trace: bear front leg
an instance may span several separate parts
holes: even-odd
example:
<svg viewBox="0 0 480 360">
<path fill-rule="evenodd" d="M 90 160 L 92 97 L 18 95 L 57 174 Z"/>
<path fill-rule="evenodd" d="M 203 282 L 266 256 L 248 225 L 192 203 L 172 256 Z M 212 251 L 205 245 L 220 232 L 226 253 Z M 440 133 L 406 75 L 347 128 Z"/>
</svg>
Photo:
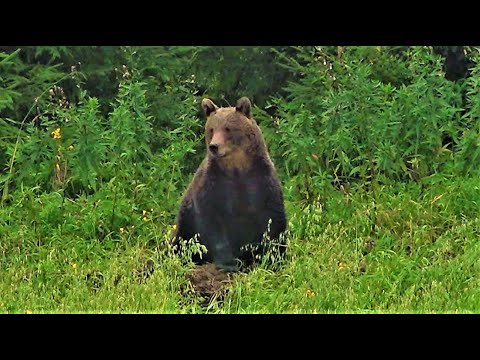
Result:
<svg viewBox="0 0 480 360">
<path fill-rule="evenodd" d="M 277 240 L 281 234 L 285 231 L 287 226 L 287 222 L 284 205 L 283 195 L 281 191 L 280 183 L 277 181 L 270 180 L 267 188 L 269 192 L 266 198 L 266 205 L 267 215 L 271 220 L 270 230 L 269 235 L 271 239 Z"/>
<path fill-rule="evenodd" d="M 194 212 L 193 205 L 192 201 L 186 197 L 183 200 L 180 207 L 176 222 L 176 227 L 173 234 L 173 238 L 171 242 L 174 247 L 174 253 L 181 253 L 181 240 L 187 241 L 191 239 L 195 236 L 197 232 L 195 224 Z"/>
<path fill-rule="evenodd" d="M 188 240 L 194 237 L 196 233 L 194 215 L 193 207 L 183 203 L 178 214 L 174 236 L 176 238 L 181 238 L 185 240 Z"/>
</svg>

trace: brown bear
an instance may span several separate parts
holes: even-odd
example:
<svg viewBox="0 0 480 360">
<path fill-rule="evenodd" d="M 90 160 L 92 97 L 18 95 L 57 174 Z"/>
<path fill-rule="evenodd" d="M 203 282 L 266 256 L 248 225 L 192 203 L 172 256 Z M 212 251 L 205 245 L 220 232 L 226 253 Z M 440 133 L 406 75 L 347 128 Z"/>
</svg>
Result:
<svg viewBox="0 0 480 360">
<path fill-rule="evenodd" d="M 209 99 L 202 99 L 202 107 L 207 117 L 205 128 L 205 139 L 208 152 L 197 170 L 181 201 L 174 237 L 177 245 L 180 239 L 188 240 L 197 235 L 199 242 L 205 246 L 207 251 L 202 260 L 196 259 L 197 263 L 212 262 L 222 270 L 235 271 L 250 265 L 256 256 L 262 254 L 265 250 L 264 233 L 270 244 L 276 244 L 280 254 L 284 253 L 285 244 L 278 241 L 282 234 L 286 229 L 286 217 L 282 189 L 273 164 L 270 158 L 262 132 L 251 114 L 251 101 L 246 97 L 242 97 L 237 102 L 235 107 L 219 108 Z"/>
</svg>

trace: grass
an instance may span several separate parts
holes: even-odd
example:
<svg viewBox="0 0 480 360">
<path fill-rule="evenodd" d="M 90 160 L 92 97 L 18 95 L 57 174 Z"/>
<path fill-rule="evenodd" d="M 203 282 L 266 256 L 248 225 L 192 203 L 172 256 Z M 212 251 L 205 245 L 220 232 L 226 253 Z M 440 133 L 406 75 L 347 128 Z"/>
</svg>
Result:
<svg viewBox="0 0 480 360">
<path fill-rule="evenodd" d="M 18 191 L 10 205 L 0 209 L 0 262 L 2 275 L 0 279 L 0 313 L 330 313 L 480 313 L 480 215 L 480 177 L 435 180 L 428 183 L 397 184 L 378 188 L 375 207 L 371 195 L 361 190 L 353 190 L 349 193 L 330 190 L 326 200 L 305 204 L 295 201 L 286 201 L 289 223 L 287 258 L 275 272 L 265 265 L 260 265 L 250 272 L 236 274 L 224 299 L 214 299 L 206 308 L 193 294 L 187 277 L 194 267 L 163 251 L 172 227 L 176 209 L 170 204 L 160 207 L 161 202 L 154 202 L 144 209 L 131 203 L 128 196 L 119 192 L 115 204 L 115 217 L 111 216 L 113 203 L 107 192 L 73 200 L 63 198 L 62 192 L 42 193 L 34 189 Z M 156 265 L 154 273 L 146 280 L 139 275 L 148 260 Z"/>
</svg>

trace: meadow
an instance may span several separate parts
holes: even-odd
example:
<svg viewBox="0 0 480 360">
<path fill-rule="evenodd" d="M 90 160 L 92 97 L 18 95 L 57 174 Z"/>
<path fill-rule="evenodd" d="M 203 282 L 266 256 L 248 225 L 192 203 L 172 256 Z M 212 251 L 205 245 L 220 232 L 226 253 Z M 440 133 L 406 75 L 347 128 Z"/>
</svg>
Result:
<svg viewBox="0 0 480 360">
<path fill-rule="evenodd" d="M 0 48 L 0 313 L 103 313 L 219 314 L 414 313 L 478 313 L 480 309 L 480 175 L 480 110 L 478 48 L 461 48 L 462 61 L 468 58 L 468 72 L 453 80 L 444 64 L 445 51 L 458 51 L 458 47 L 302 47 L 51 47 Z M 196 264 L 171 253 L 168 243 L 173 231 L 180 198 L 205 153 L 201 99 L 205 96 L 226 107 L 245 94 L 254 104 L 253 115 L 260 125 L 283 186 L 288 222 L 286 258 L 260 263 L 249 272 L 234 273 L 221 292 L 206 299 L 198 294 L 190 280 Z"/>
</svg>

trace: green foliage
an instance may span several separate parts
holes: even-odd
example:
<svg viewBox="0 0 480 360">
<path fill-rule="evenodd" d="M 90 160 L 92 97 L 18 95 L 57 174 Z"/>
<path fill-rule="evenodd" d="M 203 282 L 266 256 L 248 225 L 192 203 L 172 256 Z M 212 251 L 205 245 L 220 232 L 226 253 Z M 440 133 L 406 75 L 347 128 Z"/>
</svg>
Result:
<svg viewBox="0 0 480 360">
<path fill-rule="evenodd" d="M 372 239 L 369 227 L 371 207 L 360 192 L 344 195 L 336 193 L 329 197 L 324 208 L 316 206 L 301 207 L 297 202 L 286 202 L 291 217 L 287 257 L 273 272 L 264 262 L 250 272 L 235 274 L 223 299 L 216 298 L 206 306 L 192 293 L 188 278 L 193 269 L 192 263 L 171 254 L 166 247 L 170 225 L 162 219 L 158 206 L 151 209 L 138 208 L 130 195 L 118 191 L 115 209 L 115 221 L 111 222 L 114 192 L 110 184 L 95 194 L 70 201 L 60 192 L 43 193 L 37 189 L 29 189 L 15 194 L 16 206 L 0 209 L 0 250 L 3 255 L 0 261 L 4 274 L 1 281 L 0 312 L 69 313 L 73 312 L 132 313 L 158 312 L 175 313 L 357 313 L 374 312 L 401 313 L 478 312 L 478 235 L 480 231 L 478 212 L 464 209 L 480 201 L 480 184 L 477 176 L 467 181 L 445 179 L 426 189 L 415 183 L 383 186 L 377 204 L 378 236 Z M 142 274 L 147 264 L 153 264 L 155 271 L 146 279 Z"/>
<path fill-rule="evenodd" d="M 14 105 L 14 99 L 18 98 L 22 94 L 14 90 L 19 84 L 18 82 L 18 78 L 13 75 L 13 67 L 20 65 L 17 57 L 19 50 L 16 50 L 10 54 L 0 53 L 0 70 L 2 75 L 1 80 L 0 105 L 0 111 L 6 108 L 13 109 Z"/>
<path fill-rule="evenodd" d="M 288 96 L 284 98 L 273 98 L 271 106 L 277 110 L 273 116 L 276 132 L 267 132 L 272 151 L 285 167 L 288 177 L 296 180 L 297 186 L 306 198 L 320 192 L 320 187 L 327 183 L 346 184 L 357 181 L 367 185 L 374 181 L 385 183 L 392 181 L 418 180 L 440 171 L 453 159 L 452 140 L 457 141 L 463 125 L 460 114 L 462 103 L 462 85 L 446 80 L 443 75 L 440 57 L 433 54 L 430 48 L 409 48 L 403 55 L 405 63 L 391 50 L 380 48 L 345 48 L 335 58 L 320 46 L 313 49 L 299 48 L 299 56 L 306 64 L 301 64 L 289 58 L 284 58 L 285 65 L 301 73 L 303 77 L 287 86 Z M 392 71 L 403 75 L 394 82 L 376 71 L 386 63 L 396 63 L 401 63 Z M 262 118 L 269 118 L 264 112 Z"/>
<path fill-rule="evenodd" d="M 262 107 L 271 96 L 282 91 L 283 85 L 292 75 L 289 71 L 281 68 L 276 61 L 276 51 L 280 51 L 288 55 L 292 51 L 286 47 L 268 47 L 264 46 L 256 47 L 223 46 L 215 47 L 200 47 L 192 68 L 193 78 L 199 91 L 205 95 L 214 99 L 219 106 L 233 106 L 238 98 L 242 96 L 249 96 L 253 102 Z"/>
<path fill-rule="evenodd" d="M 480 116 L 480 97 L 478 93 L 480 69 L 480 58 L 477 52 L 477 56 L 472 59 L 476 63 L 472 69 L 472 76 L 466 80 L 466 94 L 467 110 L 461 119 L 460 136 L 458 136 L 457 146 L 458 156 L 456 160 L 457 169 L 463 176 L 478 169 L 478 165 L 480 162 L 480 124 L 479 120 Z"/>
<path fill-rule="evenodd" d="M 469 48 L 466 54 L 473 65 L 468 78 L 455 81 L 445 79 L 444 50 L 436 53 L 431 47 L 207 47 L 203 46 L 117 47 L 43 47 L 0 47 L 0 186 L 2 193 L 0 212 L 0 261 L 4 273 L 0 281 L 0 312 L 16 313 L 31 312 L 313 313 L 321 312 L 479 312 L 478 248 L 480 188 L 480 100 L 478 92 L 480 69 L 478 48 Z M 187 257 L 173 256 L 169 243 L 181 195 L 205 154 L 204 117 L 200 105 L 203 96 L 210 96 L 221 106 L 231 105 L 241 96 L 249 96 L 255 105 L 254 115 L 266 137 L 268 148 L 282 181 L 289 221 L 287 258 L 280 262 L 272 252 L 250 272 L 235 274 L 223 297 L 215 296 L 207 305 L 193 293 L 190 279 L 194 266 Z M 187 253 L 205 250 L 192 243 Z"/>
<path fill-rule="evenodd" d="M 148 115 L 148 106 L 145 100 L 145 90 L 142 89 L 143 84 L 138 82 L 133 83 L 120 84 L 119 94 L 117 99 L 118 103 L 108 118 L 108 122 L 111 129 L 109 135 L 111 143 L 109 154 L 111 165 L 114 168 L 127 178 L 134 178 L 137 174 L 127 174 L 131 170 L 140 171 L 142 162 L 147 163 L 151 155 L 149 145 L 152 132 L 150 121 L 152 117 Z"/>
<path fill-rule="evenodd" d="M 107 150 L 108 140 L 104 131 L 104 122 L 99 114 L 99 101 L 95 98 L 87 98 L 84 102 L 80 102 L 74 113 L 71 117 L 71 121 L 72 126 L 65 129 L 66 135 L 66 139 L 64 140 L 67 162 L 70 166 L 72 178 L 72 182 L 79 181 L 84 190 L 90 188 L 96 189 L 97 181 L 104 176 L 101 165 L 105 163 L 107 158 Z"/>
</svg>

